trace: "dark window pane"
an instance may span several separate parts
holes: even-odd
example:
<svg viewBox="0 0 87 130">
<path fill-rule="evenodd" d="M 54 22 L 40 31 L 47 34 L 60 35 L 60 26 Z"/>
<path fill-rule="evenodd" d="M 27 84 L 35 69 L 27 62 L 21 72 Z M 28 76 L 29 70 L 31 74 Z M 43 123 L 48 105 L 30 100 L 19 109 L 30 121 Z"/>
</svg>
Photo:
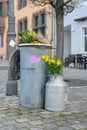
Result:
<svg viewBox="0 0 87 130">
<path fill-rule="evenodd" d="M 41 25 L 44 25 L 46 22 L 46 14 L 44 13 L 42 14 L 41 15 Z"/>
<path fill-rule="evenodd" d="M 35 16 L 35 27 L 38 27 L 38 16 Z"/>
<path fill-rule="evenodd" d="M 1 36 L 1 47 L 3 47 L 3 36 Z"/>
<path fill-rule="evenodd" d="M 43 26 L 40 30 L 41 34 L 44 36 L 46 36 L 46 28 L 44 27 Z"/>
<path fill-rule="evenodd" d="M 0 16 L 2 16 L 2 8 L 3 4 L 1 2 L 0 4 Z"/>
<path fill-rule="evenodd" d="M 7 0 L 7 14 L 8 16 L 9 6 L 9 2 Z"/>
<path fill-rule="evenodd" d="M 85 35 L 87 35 L 87 28 L 83 29 L 85 30 Z"/>
<path fill-rule="evenodd" d="M 19 31 L 22 32 L 22 22 L 20 22 L 19 25 Z"/>
<path fill-rule="evenodd" d="M 22 6 L 22 0 L 20 0 L 19 7 L 21 10 Z"/>
<path fill-rule="evenodd" d="M 24 20 L 24 30 L 27 30 L 27 20 L 28 19 Z"/>
<path fill-rule="evenodd" d="M 23 5 L 26 6 L 27 4 L 27 0 L 22 1 L 24 2 Z"/>
<path fill-rule="evenodd" d="M 85 37 L 85 51 L 87 51 L 87 37 Z"/>
</svg>

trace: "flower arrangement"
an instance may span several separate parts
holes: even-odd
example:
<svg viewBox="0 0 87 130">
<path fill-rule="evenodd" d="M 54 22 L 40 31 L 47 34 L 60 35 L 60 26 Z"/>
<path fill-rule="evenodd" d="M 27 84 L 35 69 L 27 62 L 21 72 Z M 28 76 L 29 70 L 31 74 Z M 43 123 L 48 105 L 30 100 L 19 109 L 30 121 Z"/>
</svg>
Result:
<svg viewBox="0 0 87 130">
<path fill-rule="evenodd" d="M 20 40 L 24 43 L 28 43 L 37 44 L 41 44 L 39 43 L 44 44 L 48 44 L 49 42 L 47 39 L 43 37 L 44 36 L 40 34 L 36 34 L 36 32 L 32 31 L 26 31 L 22 33 L 19 37 Z"/>
<path fill-rule="evenodd" d="M 36 33 L 33 31 L 26 31 L 22 33 L 20 37 L 19 35 L 19 39 L 23 42 L 28 43 L 30 43 L 36 40 Z"/>
<path fill-rule="evenodd" d="M 47 55 L 42 55 L 42 59 L 45 63 L 50 74 L 61 74 L 62 61 L 61 63 L 61 61 L 56 59 L 57 58 L 52 58 Z"/>
</svg>

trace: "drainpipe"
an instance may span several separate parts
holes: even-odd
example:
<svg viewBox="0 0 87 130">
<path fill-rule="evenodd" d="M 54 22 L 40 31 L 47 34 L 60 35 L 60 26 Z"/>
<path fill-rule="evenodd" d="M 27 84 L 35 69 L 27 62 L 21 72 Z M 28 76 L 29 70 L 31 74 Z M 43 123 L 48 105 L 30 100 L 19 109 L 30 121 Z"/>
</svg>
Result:
<svg viewBox="0 0 87 130">
<path fill-rule="evenodd" d="M 50 6 L 50 43 L 52 46 L 53 36 L 53 8 L 54 7 Z"/>
<path fill-rule="evenodd" d="M 56 57 L 56 44 L 57 40 L 56 29 L 56 14 L 54 9 L 54 54 Z M 55 4 L 56 2 L 56 0 L 55 0 Z"/>
</svg>

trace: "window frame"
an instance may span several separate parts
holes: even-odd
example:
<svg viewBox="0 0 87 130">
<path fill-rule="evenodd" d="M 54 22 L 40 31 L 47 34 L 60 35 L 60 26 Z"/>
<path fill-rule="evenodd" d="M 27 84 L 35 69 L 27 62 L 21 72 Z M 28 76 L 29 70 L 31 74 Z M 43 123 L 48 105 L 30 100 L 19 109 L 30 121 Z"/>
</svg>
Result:
<svg viewBox="0 0 87 130">
<path fill-rule="evenodd" d="M 23 30 L 23 23 L 22 19 L 18 21 L 18 30 L 19 34 L 21 34 Z M 20 25 L 21 23 L 21 27 Z"/>
<path fill-rule="evenodd" d="M 0 35 L 0 47 L 3 48 L 4 46 L 4 42 L 3 35 Z"/>
<path fill-rule="evenodd" d="M 24 18 L 23 23 L 23 31 L 29 30 L 28 29 L 28 19 L 26 18 Z M 25 21 L 27 25 L 26 24 L 26 29 L 25 26 Z"/>
<path fill-rule="evenodd" d="M 82 28 L 82 38 L 83 48 L 83 52 L 86 53 L 87 53 L 87 50 L 84 49 L 87 49 L 87 48 L 85 48 L 86 45 L 85 44 L 87 44 L 87 43 L 85 43 L 85 38 L 87 38 L 87 34 L 85 34 L 85 29 L 87 29 L 87 26 L 83 27 Z"/>
<path fill-rule="evenodd" d="M 39 22 L 38 23 L 39 19 L 39 16 L 37 14 L 34 18 L 34 28 L 38 28 Z M 37 21 L 36 22 L 36 20 L 37 20 Z"/>
<path fill-rule="evenodd" d="M 45 37 L 46 35 L 46 12 L 43 8 L 43 10 L 41 10 L 37 12 L 34 14 L 33 15 L 33 21 L 32 19 L 33 22 L 31 23 L 34 23 L 32 29 L 33 27 L 33 29 L 36 33 L 39 32 Z M 35 17 L 38 17 L 38 26 L 35 26 Z M 43 13 L 45 15 L 45 19 L 43 23 L 42 18 Z M 44 33 L 42 33 L 42 29 L 45 29 Z"/>
<path fill-rule="evenodd" d="M 3 3 L 1 1 L 0 3 L 2 6 L 1 10 L 0 17 L 3 17 Z"/>
<path fill-rule="evenodd" d="M 19 10 L 25 7 L 26 5 L 27 7 L 27 0 L 26 1 L 24 0 L 18 0 L 18 8 Z"/>
</svg>

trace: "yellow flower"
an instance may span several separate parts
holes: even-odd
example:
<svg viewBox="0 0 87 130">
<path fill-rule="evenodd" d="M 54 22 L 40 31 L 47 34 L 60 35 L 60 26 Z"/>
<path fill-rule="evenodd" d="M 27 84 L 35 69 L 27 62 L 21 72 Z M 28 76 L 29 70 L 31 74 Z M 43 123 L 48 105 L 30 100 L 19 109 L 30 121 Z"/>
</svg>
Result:
<svg viewBox="0 0 87 130">
<path fill-rule="evenodd" d="M 23 39 L 26 39 L 26 36 L 24 34 Z"/>
<path fill-rule="evenodd" d="M 55 60 L 53 59 L 52 58 L 51 63 L 55 63 Z"/>
<path fill-rule="evenodd" d="M 45 57 L 45 58 L 46 63 L 49 59 L 49 56 L 47 54 Z"/>
<path fill-rule="evenodd" d="M 62 64 L 60 60 L 57 60 L 57 65 L 61 65 Z"/>
<path fill-rule="evenodd" d="M 33 30 L 32 34 L 35 38 L 36 36 L 36 34 Z"/>
<path fill-rule="evenodd" d="M 45 57 L 46 56 L 42 55 L 42 60 L 45 60 Z"/>
<path fill-rule="evenodd" d="M 45 59 L 49 59 L 49 56 L 48 55 L 44 56 L 47 58 Z"/>
<path fill-rule="evenodd" d="M 21 36 L 19 36 L 19 39 L 21 39 Z"/>
</svg>

